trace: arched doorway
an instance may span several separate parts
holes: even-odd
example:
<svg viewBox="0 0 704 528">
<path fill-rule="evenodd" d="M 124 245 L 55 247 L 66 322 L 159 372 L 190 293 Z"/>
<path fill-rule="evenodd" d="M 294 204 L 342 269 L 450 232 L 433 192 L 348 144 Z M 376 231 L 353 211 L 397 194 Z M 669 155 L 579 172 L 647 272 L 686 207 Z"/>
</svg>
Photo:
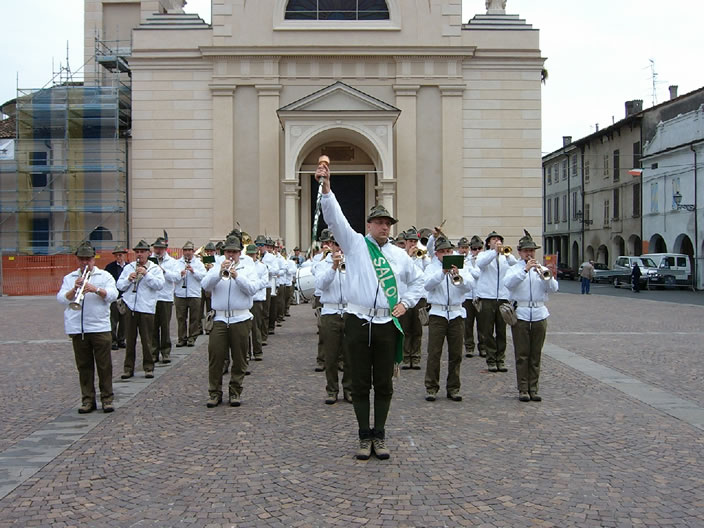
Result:
<svg viewBox="0 0 704 528">
<path fill-rule="evenodd" d="M 613 238 L 612 243 L 613 252 L 618 256 L 626 255 L 625 245 L 625 241 L 622 237 L 617 235 Z"/>
<path fill-rule="evenodd" d="M 570 256 L 569 265 L 572 269 L 577 270 L 580 264 L 579 259 L 579 246 L 577 241 L 573 241 L 571 252 Z"/>
<path fill-rule="evenodd" d="M 642 243 L 641 238 L 636 235 L 630 235 L 628 242 L 629 254 L 636 256 L 640 256 L 642 253 Z"/>
<path fill-rule="evenodd" d="M 676 240 L 673 248 L 673 252 L 678 253 L 685 254 L 689 256 L 691 261 L 694 255 L 694 251 L 692 242 L 688 235 L 684 234 L 679 234 Z"/>
<path fill-rule="evenodd" d="M 301 234 L 307 228 L 312 235 L 312 228 L 314 224 L 319 184 L 315 181 L 314 172 L 320 155 L 327 155 L 331 161 L 331 181 L 333 192 L 351 226 L 355 231 L 364 233 L 366 226 L 366 214 L 370 206 L 369 201 L 374 202 L 374 189 L 377 183 L 377 170 L 374 162 L 362 146 L 343 141 L 331 141 L 313 149 L 302 160 L 299 172 L 302 191 L 306 195 L 303 201 L 307 206 L 301 209 Z M 324 228 L 328 226 L 321 212 L 318 218 L 316 240 Z M 371 188 L 371 193 L 366 192 Z"/>
<path fill-rule="evenodd" d="M 597 257 L 596 261 L 604 264 L 609 265 L 609 252 L 607 246 L 602 244 L 603 245 L 600 245 L 597 251 Z"/>
<path fill-rule="evenodd" d="M 323 148 L 340 148 L 340 158 L 336 159 L 336 154 L 331 155 L 332 187 L 335 193 L 337 179 L 346 175 L 362 177 L 364 181 L 364 207 L 356 206 L 363 214 L 375 203 L 381 203 L 393 214 L 398 214 L 396 203 L 397 192 L 394 163 L 394 124 L 400 114 L 400 110 L 339 81 L 283 107 L 276 112 L 284 128 L 284 174 L 283 187 L 285 199 L 285 236 L 287 244 L 297 243 L 305 247 L 310 246 L 312 235 L 311 215 L 315 208 L 311 180 L 317 165 L 317 160 Z M 362 160 L 344 155 L 345 150 L 351 156 L 364 155 Z M 358 180 L 354 193 L 358 196 L 360 187 Z"/>
<path fill-rule="evenodd" d="M 588 261 L 593 261 L 595 256 L 594 248 L 590 245 L 586 247 L 585 256 L 585 260 Z"/>
<path fill-rule="evenodd" d="M 667 253 L 667 247 L 665 242 L 662 236 L 656 233 L 650 238 L 648 250 L 649 253 Z"/>
</svg>

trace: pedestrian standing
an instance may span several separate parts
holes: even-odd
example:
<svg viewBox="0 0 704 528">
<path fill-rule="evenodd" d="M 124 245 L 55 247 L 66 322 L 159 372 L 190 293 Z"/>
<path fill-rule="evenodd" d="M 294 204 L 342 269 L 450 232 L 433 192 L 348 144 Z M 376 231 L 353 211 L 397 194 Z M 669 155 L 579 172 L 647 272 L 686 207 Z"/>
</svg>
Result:
<svg viewBox="0 0 704 528">
<path fill-rule="evenodd" d="M 78 247 L 76 254 L 79 268 L 64 277 L 61 288 L 57 295 L 57 300 L 66 307 L 64 314 L 65 333 L 71 337 L 81 390 L 82 403 L 77 412 L 82 414 L 89 413 L 97 408 L 94 382 L 95 372 L 97 370 L 102 408 L 106 414 L 114 410 L 113 401 L 110 312 L 110 305 L 118 296 L 114 280 L 110 273 L 99 269 L 95 264 L 95 250 L 88 242 Z"/>
<path fill-rule="evenodd" d="M 593 260 L 589 260 L 583 264 L 582 269 L 580 273 L 581 281 L 581 294 L 590 294 L 590 286 L 594 276 L 594 271 Z"/>
</svg>

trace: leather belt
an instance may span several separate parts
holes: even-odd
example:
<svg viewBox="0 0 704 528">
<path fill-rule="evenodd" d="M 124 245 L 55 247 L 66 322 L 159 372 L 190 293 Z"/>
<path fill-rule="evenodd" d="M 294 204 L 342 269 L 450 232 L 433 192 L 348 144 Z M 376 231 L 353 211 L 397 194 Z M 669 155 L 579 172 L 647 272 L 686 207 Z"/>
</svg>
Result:
<svg viewBox="0 0 704 528">
<path fill-rule="evenodd" d="M 517 307 L 522 307 L 537 308 L 542 307 L 544 306 L 544 302 L 538 301 L 529 302 L 527 301 L 517 301 L 516 303 Z"/>
<path fill-rule="evenodd" d="M 391 317 L 391 310 L 387 308 L 376 308 L 376 309 L 348 303 L 346 308 L 348 312 L 361 315 L 372 317 Z"/>
<path fill-rule="evenodd" d="M 221 310 L 216 310 L 216 317 L 219 316 L 229 318 L 246 315 L 250 315 L 252 313 L 246 309 L 241 309 L 239 310 L 231 310 L 227 311 Z"/>
</svg>

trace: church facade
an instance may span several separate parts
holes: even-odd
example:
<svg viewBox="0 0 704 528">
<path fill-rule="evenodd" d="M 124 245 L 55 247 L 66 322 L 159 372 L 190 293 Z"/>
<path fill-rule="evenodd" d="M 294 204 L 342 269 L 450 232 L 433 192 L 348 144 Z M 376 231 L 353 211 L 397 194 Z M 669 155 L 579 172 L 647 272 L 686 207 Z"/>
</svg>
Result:
<svg viewBox="0 0 704 528">
<path fill-rule="evenodd" d="M 90 59 L 92 37 L 130 39 L 129 64 L 132 82 L 132 122 L 129 167 L 129 240 L 152 239 L 166 228 L 174 246 L 188 239 L 198 243 L 221 238 L 234 227 L 282 239 L 288 247 L 309 245 L 317 190 L 313 175 L 319 154 L 331 157 L 332 186 L 354 228 L 363 230 L 366 211 L 381 202 L 399 219 L 399 229 L 431 227 L 445 221 L 444 232 L 452 238 L 498 230 L 513 246 L 526 227 L 536 239 L 542 234 L 541 119 L 541 58 L 537 30 L 506 10 L 505 2 L 486 2 L 481 13 L 462 23 L 461 0 L 350 0 L 331 3 L 320 0 L 212 0 L 212 24 L 187 13 L 183 0 L 86 0 L 86 57 Z"/>
</svg>

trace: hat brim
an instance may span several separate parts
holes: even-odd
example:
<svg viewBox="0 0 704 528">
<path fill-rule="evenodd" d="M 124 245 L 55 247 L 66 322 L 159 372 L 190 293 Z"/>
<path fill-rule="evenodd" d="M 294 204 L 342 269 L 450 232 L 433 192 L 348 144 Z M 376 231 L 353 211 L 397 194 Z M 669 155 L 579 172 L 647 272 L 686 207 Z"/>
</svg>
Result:
<svg viewBox="0 0 704 528">
<path fill-rule="evenodd" d="M 370 223 L 372 220 L 382 218 L 388 218 L 390 221 L 391 225 L 397 224 L 398 220 L 390 216 L 385 215 L 381 215 L 379 216 L 371 216 L 367 217 L 367 223 Z"/>
<path fill-rule="evenodd" d="M 532 249 L 536 250 L 541 248 L 541 246 L 535 244 L 531 244 L 533 245 L 520 246 L 517 248 L 520 252 L 520 250 L 525 250 Z"/>
</svg>

